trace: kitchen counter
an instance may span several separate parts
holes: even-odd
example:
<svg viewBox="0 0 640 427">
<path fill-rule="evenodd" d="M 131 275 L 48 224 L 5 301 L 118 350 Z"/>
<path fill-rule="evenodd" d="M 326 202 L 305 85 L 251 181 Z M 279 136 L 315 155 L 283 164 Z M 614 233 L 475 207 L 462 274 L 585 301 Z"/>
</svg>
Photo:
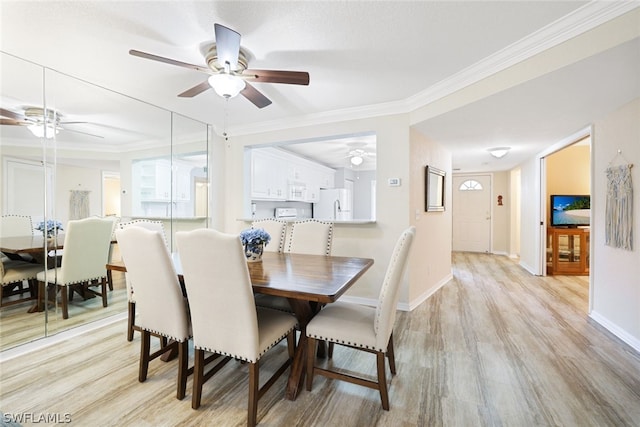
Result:
<svg viewBox="0 0 640 427">
<path fill-rule="evenodd" d="M 322 221 L 330 221 L 334 223 L 334 225 L 362 225 L 375 224 L 377 220 L 349 220 L 343 221 L 345 220 L 334 221 L 325 219 Z M 298 221 L 303 221 L 312 218 L 282 218 L 281 220 L 288 223 Z M 239 218 L 238 221 L 248 222 L 252 222 L 259 219 L 269 219 L 265 217 L 256 218 Z M 272 220 L 276 218 L 271 217 Z"/>
</svg>

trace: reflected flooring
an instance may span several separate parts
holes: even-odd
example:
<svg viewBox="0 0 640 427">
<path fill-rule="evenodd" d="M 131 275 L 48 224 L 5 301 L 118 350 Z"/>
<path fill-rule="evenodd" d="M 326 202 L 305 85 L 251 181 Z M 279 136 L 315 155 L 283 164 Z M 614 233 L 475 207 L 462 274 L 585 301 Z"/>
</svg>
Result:
<svg viewBox="0 0 640 427">
<path fill-rule="evenodd" d="M 49 305 L 48 322 L 46 333 L 49 335 L 66 330 L 120 313 L 127 312 L 127 298 L 123 273 L 114 272 L 114 289 L 108 293 L 108 307 L 102 307 L 102 301 L 100 297 L 84 300 L 76 294 L 73 301 L 69 301 L 69 319 L 63 319 L 59 299 L 57 306 Z M 30 301 L 0 308 L 0 351 L 41 338 L 45 335 L 45 313 L 27 313 L 28 310 L 34 303 Z"/>
<path fill-rule="evenodd" d="M 531 276 L 509 258 L 482 254 L 455 253 L 453 279 L 411 313 L 400 312 L 396 325 L 396 360 L 398 371 L 390 386 L 391 411 L 383 411 L 376 391 L 316 376 L 312 393 L 303 390 L 295 402 L 284 400 L 284 377 L 260 400 L 258 414 L 259 424 L 267 426 L 606 426 L 638 426 L 640 418 L 640 355 L 587 317 L 588 282 L 586 277 L 553 276 L 545 278 Z M 124 320 L 56 346 L 1 363 L 1 399 L 3 412 L 69 413 L 74 425 L 189 426 L 246 426 L 247 390 L 247 366 L 232 362 L 204 386 L 202 405 L 197 412 L 190 407 L 192 379 L 188 381 L 187 397 L 182 401 L 175 400 L 176 362 L 152 362 L 146 383 L 137 382 L 139 333 L 131 344 L 126 339 Z M 375 376 L 375 356 L 337 346 L 332 364 Z M 266 356 L 262 370 L 270 371 L 287 353 L 284 344 Z"/>
</svg>

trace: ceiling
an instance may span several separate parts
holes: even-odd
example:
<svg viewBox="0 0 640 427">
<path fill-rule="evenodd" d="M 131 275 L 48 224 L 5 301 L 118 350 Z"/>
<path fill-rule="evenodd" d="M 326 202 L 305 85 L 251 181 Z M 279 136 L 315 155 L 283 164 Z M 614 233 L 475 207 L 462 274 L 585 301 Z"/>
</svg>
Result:
<svg viewBox="0 0 640 427">
<path fill-rule="evenodd" d="M 312 123 L 365 111 L 410 112 L 408 100 L 414 99 L 493 56 L 580 12 L 593 4 L 582 1 L 408 1 L 317 1 L 295 2 L 267 1 L 64 1 L 1 1 L 1 51 L 97 85 L 213 125 L 217 133 L 241 134 L 298 122 Z M 640 94 L 640 43 L 636 40 L 452 111 L 413 124 L 416 129 L 451 149 L 454 168 L 464 171 L 505 170 L 580 129 Z M 241 44 L 249 54 L 249 68 L 306 71 L 310 72 L 310 86 L 254 83 L 274 104 L 260 110 L 241 96 L 226 101 L 209 90 L 193 98 L 180 98 L 176 95 L 207 79 L 201 72 L 134 57 L 127 53 L 131 48 L 198 65 L 204 65 L 201 48 L 213 42 L 213 23 L 231 27 L 242 35 Z M 90 111 L 93 115 L 86 120 L 101 126 L 90 131 L 128 142 L 147 137 L 145 132 L 130 131 L 141 124 L 110 123 L 108 113 L 99 113 L 88 96 L 79 96 L 74 105 L 74 111 Z M 513 150 L 500 161 L 491 160 L 487 148 L 507 145 Z M 318 152 L 304 154 L 319 157 L 324 148 L 313 148 Z M 9 131 L 3 126 L 3 137 Z"/>
</svg>

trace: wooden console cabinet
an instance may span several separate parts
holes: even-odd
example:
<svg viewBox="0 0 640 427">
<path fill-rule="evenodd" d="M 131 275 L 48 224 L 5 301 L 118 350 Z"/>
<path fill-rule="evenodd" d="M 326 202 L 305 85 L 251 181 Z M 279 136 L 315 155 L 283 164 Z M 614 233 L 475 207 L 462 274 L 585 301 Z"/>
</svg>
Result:
<svg viewBox="0 0 640 427">
<path fill-rule="evenodd" d="M 549 227 L 547 231 L 547 274 L 566 275 L 589 275 L 589 262 L 590 228 L 571 228 Z"/>
</svg>

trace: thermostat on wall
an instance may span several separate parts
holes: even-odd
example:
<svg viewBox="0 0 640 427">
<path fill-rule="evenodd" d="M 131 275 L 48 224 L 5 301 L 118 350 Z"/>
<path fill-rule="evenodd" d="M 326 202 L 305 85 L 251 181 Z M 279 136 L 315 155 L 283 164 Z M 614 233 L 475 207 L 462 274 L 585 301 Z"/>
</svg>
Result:
<svg viewBox="0 0 640 427">
<path fill-rule="evenodd" d="M 401 185 L 401 179 L 399 178 L 389 178 L 388 181 L 388 185 L 391 187 L 396 187 Z"/>
</svg>

